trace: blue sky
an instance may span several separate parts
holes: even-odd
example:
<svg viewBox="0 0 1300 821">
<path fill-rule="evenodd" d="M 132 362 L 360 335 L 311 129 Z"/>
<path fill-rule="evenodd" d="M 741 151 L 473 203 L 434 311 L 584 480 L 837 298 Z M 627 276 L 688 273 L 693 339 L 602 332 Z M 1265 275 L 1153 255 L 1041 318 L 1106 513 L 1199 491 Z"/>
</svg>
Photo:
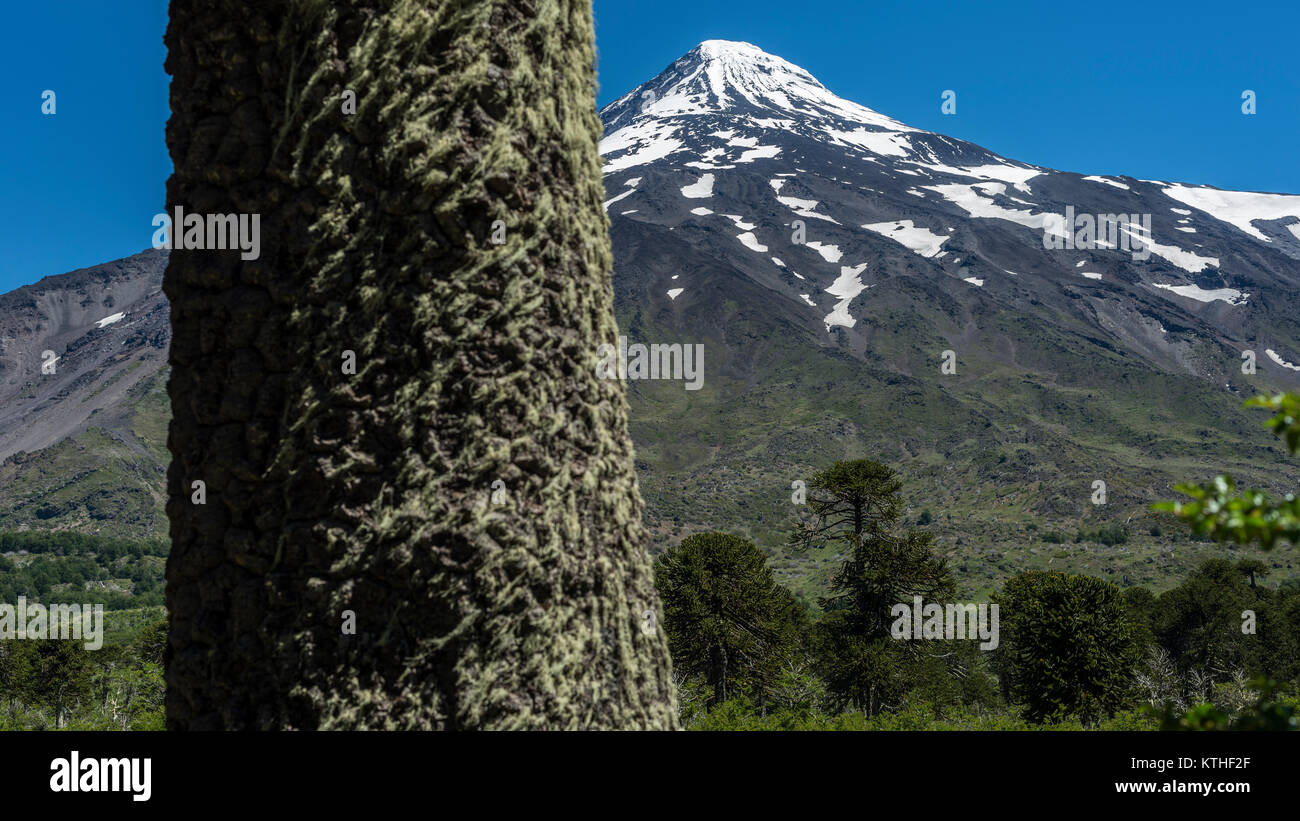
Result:
<svg viewBox="0 0 1300 821">
<path fill-rule="evenodd" d="M 602 105 L 649 79 L 705 38 L 746 40 L 807 69 L 834 92 L 909 124 L 966 139 L 1015 159 L 1065 170 L 1213 184 L 1225 188 L 1300 193 L 1300 70 L 1297 59 L 1300 4 L 1276 2 L 1157 1 L 1116 5 L 1010 1 L 961 3 L 882 0 L 749 2 L 702 0 L 595 0 Z M 169 77 L 163 72 L 166 0 L 52 0 L 6 6 L 0 69 L 0 292 L 55 274 L 125 256 L 148 247 L 171 168 L 164 141 Z M 940 95 L 946 89 L 957 91 L 957 115 L 940 114 Z M 1256 91 L 1258 114 L 1246 117 L 1240 110 L 1243 89 Z M 41 92 L 56 91 L 56 114 L 41 114 Z"/>
<path fill-rule="evenodd" d="M 119 258 L 151 246 L 151 217 L 164 209 L 165 185 L 172 168 L 166 149 L 164 129 L 168 114 L 168 77 L 162 68 L 166 53 L 162 40 L 167 17 L 165 0 L 77 1 L 45 0 L 6 4 L 0 22 L 5 30 L 0 55 L 0 187 L 0 293 L 54 274 Z M 42 91 L 55 91 L 55 114 L 42 114 Z"/>
</svg>

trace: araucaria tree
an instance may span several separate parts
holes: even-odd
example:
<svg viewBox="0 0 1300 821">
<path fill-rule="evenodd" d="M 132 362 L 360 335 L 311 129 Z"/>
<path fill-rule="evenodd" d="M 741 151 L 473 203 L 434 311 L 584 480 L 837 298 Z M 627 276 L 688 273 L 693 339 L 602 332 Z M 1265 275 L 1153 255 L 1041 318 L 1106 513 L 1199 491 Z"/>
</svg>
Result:
<svg viewBox="0 0 1300 821">
<path fill-rule="evenodd" d="M 655 579 L 664 606 L 664 627 L 669 638 L 675 669 L 688 676 L 698 676 L 710 689 L 707 705 L 713 706 L 737 695 L 746 695 L 761 704 L 796 648 L 803 616 L 803 606 L 786 590 L 777 584 L 762 552 L 752 542 L 728 534 L 712 532 L 689 536 L 678 546 L 666 550 L 655 563 Z"/>
<path fill-rule="evenodd" d="M 173 250 L 164 281 L 172 312 L 169 503 L 167 718 L 169 728 L 670 728 L 676 725 L 666 638 L 643 630 L 645 612 L 659 610 L 644 538 L 622 384 L 597 378 L 597 348 L 616 338 L 594 98 L 594 49 L 590 0 L 452 0 L 432 3 L 413 0 L 173 0 L 166 39 L 171 86 L 169 206 L 193 215 L 260 215 L 260 246 L 254 254 L 203 249 L 203 227 L 173 226 L 187 250 Z"/>
<path fill-rule="evenodd" d="M 953 597 L 954 585 L 944 560 L 933 553 L 933 536 L 926 531 L 898 531 L 903 504 L 898 494 L 903 484 L 891 468 L 871 459 L 838 462 L 815 475 L 808 485 L 807 503 L 810 514 L 790 541 L 797 550 L 829 543 L 837 545 L 847 555 L 831 582 L 831 594 L 819 602 L 827 612 L 817 625 L 817 644 L 828 689 L 840 702 L 874 714 L 897 699 L 909 687 L 909 671 L 923 654 L 918 643 L 897 641 L 890 635 L 892 605 L 911 602 L 918 595 L 927 603 L 941 603 Z"/>
<path fill-rule="evenodd" d="M 1026 705 L 1026 716 L 1032 721 L 1058 721 L 1072 716 L 1090 722 L 1112 715 L 1127 704 L 1134 672 L 1141 656 L 1133 622 L 1120 589 L 1106 581 L 1089 576 L 1042 572 L 1026 572 L 1009 579 L 995 599 L 1001 610 L 1001 644 L 996 653 L 996 663 L 1010 698 Z"/>
</svg>

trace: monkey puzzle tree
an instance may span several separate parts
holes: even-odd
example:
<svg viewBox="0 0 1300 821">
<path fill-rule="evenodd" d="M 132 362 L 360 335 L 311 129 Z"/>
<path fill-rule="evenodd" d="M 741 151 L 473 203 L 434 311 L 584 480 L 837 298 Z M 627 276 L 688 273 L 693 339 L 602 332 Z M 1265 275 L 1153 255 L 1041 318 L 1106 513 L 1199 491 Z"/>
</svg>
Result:
<svg viewBox="0 0 1300 821">
<path fill-rule="evenodd" d="M 933 536 L 925 531 L 896 532 L 903 506 L 899 493 L 903 483 L 889 466 L 869 459 L 837 462 L 814 476 L 809 484 L 807 502 L 811 516 L 801 523 L 790 544 L 799 550 L 825 543 L 840 543 L 848 555 L 831 582 L 832 594 L 820 602 L 828 610 L 850 610 L 861 620 L 862 633 L 878 636 L 889 635 L 890 606 L 918 595 L 936 601 L 952 594 L 953 586 L 945 561 L 932 553 Z"/>
<path fill-rule="evenodd" d="M 32 648 L 26 659 L 26 697 L 32 704 L 47 707 L 54 719 L 56 728 L 62 728 L 73 711 L 92 696 L 94 666 L 91 654 L 81 642 L 61 639 L 32 640 Z"/>
<path fill-rule="evenodd" d="M 896 532 L 902 512 L 901 481 L 889 466 L 867 459 L 838 462 L 816 474 L 808 484 L 808 515 L 789 542 L 798 550 L 824 544 L 839 544 L 847 555 L 831 582 L 832 594 L 819 601 L 827 611 L 813 632 L 829 690 L 841 702 L 875 713 L 898 694 L 908 678 L 906 671 L 920 656 L 919 645 L 890 638 L 891 606 L 911 602 L 916 595 L 931 603 L 944 602 L 954 594 L 954 585 L 944 559 L 933 554 L 933 535 L 924 531 Z"/>
<path fill-rule="evenodd" d="M 616 338 L 594 98 L 594 49 L 590 2 L 346 0 L 173 0 L 166 39 L 171 86 L 169 205 L 197 215 L 260 214 L 260 253 L 173 249 L 164 281 L 172 312 L 169 513 L 173 546 L 166 570 L 170 628 L 166 664 L 169 728 L 667 728 L 676 725 L 666 638 L 643 630 L 642 612 L 659 609 L 643 534 L 622 383 L 597 378 L 597 347 Z"/>
<path fill-rule="evenodd" d="M 1097 578 L 1053 572 L 1028 571 L 1010 578 L 994 598 L 1001 611 L 1001 642 L 994 656 L 1010 698 L 1026 705 L 1026 716 L 1033 721 L 1057 721 L 1073 715 L 1091 723 L 1123 707 L 1130 696 L 1130 684 L 1141 653 L 1126 599 L 1116 586 Z"/>
<path fill-rule="evenodd" d="M 664 607 L 664 627 L 669 639 L 675 670 L 703 678 L 712 692 L 707 705 L 713 706 L 743 692 L 762 702 L 785 664 L 791 661 L 803 618 L 802 606 L 775 580 L 762 552 L 751 542 L 729 534 L 713 532 L 688 536 L 679 546 L 666 550 L 655 563 L 655 579 Z"/>
<path fill-rule="evenodd" d="M 1247 574 L 1233 562 L 1222 558 L 1212 558 L 1204 561 L 1180 584 L 1161 595 L 1154 612 L 1154 628 L 1161 645 L 1169 652 L 1181 671 L 1194 669 L 1222 682 L 1236 669 L 1243 668 L 1255 672 L 1259 637 L 1242 633 L 1243 611 L 1267 611 L 1267 602 L 1247 582 Z"/>
</svg>

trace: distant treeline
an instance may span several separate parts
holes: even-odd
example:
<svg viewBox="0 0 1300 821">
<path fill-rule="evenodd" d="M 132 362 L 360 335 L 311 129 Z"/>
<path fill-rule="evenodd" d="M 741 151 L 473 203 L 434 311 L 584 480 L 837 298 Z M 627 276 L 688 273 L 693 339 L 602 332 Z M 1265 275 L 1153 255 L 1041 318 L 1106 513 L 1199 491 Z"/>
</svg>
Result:
<svg viewBox="0 0 1300 821">
<path fill-rule="evenodd" d="M 93 536 L 78 533 L 38 532 L 0 532 L 0 602 L 15 602 L 19 596 L 35 601 L 57 600 L 66 603 L 103 604 L 108 610 L 125 609 L 163 604 L 163 574 L 161 561 L 167 554 L 169 545 L 163 540 L 134 540 Z M 94 582 L 106 583 L 130 580 L 130 593 L 94 586 Z"/>
<path fill-rule="evenodd" d="M 68 556 L 96 554 L 115 560 L 123 556 L 146 556 L 167 557 L 170 545 L 165 539 L 137 540 L 89 535 L 64 531 L 0 531 L 0 554 L 25 551 L 32 554 L 49 553 Z"/>
</svg>

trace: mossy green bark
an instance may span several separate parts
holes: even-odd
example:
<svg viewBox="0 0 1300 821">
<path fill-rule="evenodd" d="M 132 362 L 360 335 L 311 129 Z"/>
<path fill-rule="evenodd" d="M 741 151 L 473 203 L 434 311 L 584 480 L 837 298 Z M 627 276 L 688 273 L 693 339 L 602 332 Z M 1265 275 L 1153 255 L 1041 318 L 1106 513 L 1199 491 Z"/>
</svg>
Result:
<svg viewBox="0 0 1300 821">
<path fill-rule="evenodd" d="M 642 614 L 659 609 L 644 538 L 622 384 L 597 378 L 597 345 L 615 339 L 610 253 L 597 146 L 591 0 L 419 2 L 173 0 L 167 37 L 172 115 L 166 134 L 175 169 L 167 203 L 193 213 L 261 213 L 261 257 L 243 262 L 234 251 L 173 251 L 164 284 L 172 309 L 169 513 L 173 546 L 168 565 L 167 725 L 182 728 L 672 728 L 677 721 L 665 638 Z M 207 504 L 192 504 L 192 481 L 206 482 Z M 356 375 L 342 373 L 344 350 L 356 352 Z M 342 111 L 343 91 L 356 92 L 356 114 Z M 505 222 L 505 244 L 490 242 L 495 220 Z M 342 632 L 345 610 L 356 613 L 356 635 Z M 491 503 L 499 479 L 506 503 Z"/>
</svg>

